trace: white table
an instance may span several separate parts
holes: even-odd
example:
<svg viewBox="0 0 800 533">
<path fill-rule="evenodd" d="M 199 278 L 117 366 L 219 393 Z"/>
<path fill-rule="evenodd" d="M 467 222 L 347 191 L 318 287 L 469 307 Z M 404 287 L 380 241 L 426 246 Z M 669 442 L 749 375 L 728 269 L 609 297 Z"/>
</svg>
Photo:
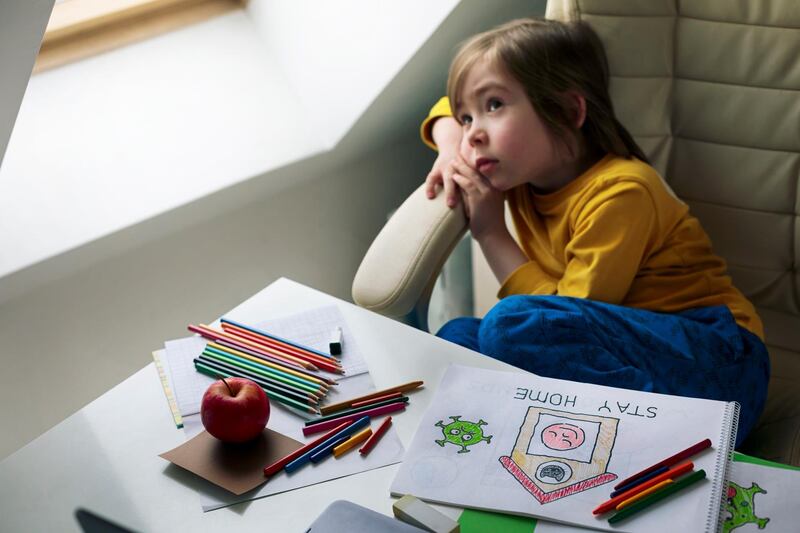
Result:
<svg viewBox="0 0 800 533">
<path fill-rule="evenodd" d="M 174 426 L 154 365 L 149 365 L 0 463 L 0 531 L 79 531 L 73 512 L 81 506 L 138 531 L 233 531 L 237 526 L 247 531 L 303 531 L 333 499 L 346 499 L 391 516 L 392 499 L 388 489 L 399 465 L 394 465 L 206 513 L 201 511 L 199 499 L 192 486 L 199 481 L 193 475 L 168 463 L 157 455 L 182 443 L 184 434 Z M 356 336 L 377 389 L 417 379 L 425 380 L 425 387 L 411 394 L 409 409 L 392 420 L 404 445 L 408 446 L 446 366 L 451 362 L 496 369 L 516 369 L 283 278 L 264 289 L 242 306 L 252 306 L 267 319 L 333 303 L 338 305 Z M 459 513 L 457 509 L 438 507 L 455 518 Z"/>
</svg>

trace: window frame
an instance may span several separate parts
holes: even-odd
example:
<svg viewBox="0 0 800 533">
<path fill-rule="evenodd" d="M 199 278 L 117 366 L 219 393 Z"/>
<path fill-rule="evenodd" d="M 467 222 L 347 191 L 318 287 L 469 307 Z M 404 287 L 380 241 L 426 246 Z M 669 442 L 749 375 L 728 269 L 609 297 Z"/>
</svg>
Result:
<svg viewBox="0 0 800 533">
<path fill-rule="evenodd" d="M 40 72 L 149 38 L 195 23 L 242 8 L 246 5 L 247 0 L 67 0 L 55 5 L 46 29 L 33 73 Z"/>
</svg>

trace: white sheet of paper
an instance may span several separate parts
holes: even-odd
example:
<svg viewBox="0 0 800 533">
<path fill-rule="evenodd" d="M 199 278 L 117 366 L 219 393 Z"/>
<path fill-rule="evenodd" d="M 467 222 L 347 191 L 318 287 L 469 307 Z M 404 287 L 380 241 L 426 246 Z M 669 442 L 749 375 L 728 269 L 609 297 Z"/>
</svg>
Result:
<svg viewBox="0 0 800 533">
<path fill-rule="evenodd" d="M 749 533 L 760 531 L 767 533 L 798 531 L 797 518 L 795 512 L 800 491 L 800 470 L 795 470 L 742 462 L 734 461 L 731 468 L 726 504 L 726 526 L 737 533 Z"/>
<path fill-rule="evenodd" d="M 325 400 L 327 405 L 374 391 L 375 388 L 354 336 L 350 331 L 342 314 L 336 306 L 325 306 L 289 316 L 251 324 L 255 327 L 284 338 L 326 352 L 331 329 L 337 326 L 342 327 L 343 351 L 340 357 L 345 375 L 323 374 L 338 381 L 338 385 L 331 388 Z M 276 475 L 258 490 L 243 496 L 236 496 L 212 484 L 200 491 L 201 503 L 205 512 L 234 504 L 396 463 L 402 459 L 404 448 L 395 430 L 391 426 L 380 442 L 365 459 L 356 450 L 337 459 L 329 458 L 319 465 L 308 465 L 290 476 L 283 473 Z M 165 370 L 183 418 L 186 440 L 190 439 L 203 429 L 199 414 L 202 396 L 214 379 L 196 371 L 192 360 L 202 353 L 207 341 L 199 335 L 165 342 Z M 307 438 L 301 433 L 305 420 L 313 418 L 310 414 L 301 414 L 279 402 L 272 401 L 268 428 L 302 442 L 307 442 L 320 435 Z M 371 422 L 374 429 L 382 421 L 381 417 Z"/>
<path fill-rule="evenodd" d="M 450 365 L 391 486 L 392 495 L 409 493 L 433 502 L 523 515 L 605 530 L 638 531 L 704 531 L 709 513 L 716 522 L 720 508 L 724 472 L 717 473 L 717 463 L 724 465 L 729 445 L 728 437 L 734 404 L 639 392 L 538 377 L 534 375 Z M 706 438 L 710 438 L 713 446 L 692 458 L 696 470 L 704 469 L 709 478 L 611 528 L 606 520 L 613 512 L 597 518 L 591 511 L 606 500 L 616 483 Z"/>
</svg>

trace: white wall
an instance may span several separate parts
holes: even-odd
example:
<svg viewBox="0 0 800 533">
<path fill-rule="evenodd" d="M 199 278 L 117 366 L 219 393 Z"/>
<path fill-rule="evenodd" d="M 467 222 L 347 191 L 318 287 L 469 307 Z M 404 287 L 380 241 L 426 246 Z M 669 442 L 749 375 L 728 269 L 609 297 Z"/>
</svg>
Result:
<svg viewBox="0 0 800 533">
<path fill-rule="evenodd" d="M 370 104 L 458 3 L 453 0 L 405 0 L 401 2 L 394 0 L 340 0 L 333 2 L 320 2 L 316 0 L 250 0 L 248 7 L 267 49 L 275 51 L 275 59 L 285 74 L 292 89 L 302 103 L 309 121 L 323 137 L 326 146 L 333 147 L 349 130 L 365 109 L 364 102 Z"/>
<path fill-rule="evenodd" d="M 30 81 L 0 176 L 0 228 L 15 228 L 0 235 L 0 301 L 22 293 L 28 286 L 2 279 L 12 273 L 245 180 L 327 150 L 346 133 L 453 7 L 456 0 L 441 1 L 431 10 L 424 0 L 376 3 L 368 0 L 352 0 L 309 4 L 285 0 L 250 3 L 259 24 L 254 24 L 249 11 L 241 10 L 149 40 L 36 75 Z M 351 16 L 357 11 L 368 17 L 369 25 Z"/>
<path fill-rule="evenodd" d="M 19 106 L 26 88 L 54 2 L 54 0 L 27 0 L 23 2 L 8 1 L 0 3 L 0 67 L 2 74 L 0 78 L 0 167 L 1 169 L 8 141 L 18 113 Z"/>
<path fill-rule="evenodd" d="M 352 279 L 362 256 L 392 210 L 420 183 L 435 155 L 420 143 L 416 128 L 444 87 L 447 66 L 456 43 L 468 35 L 515 16 L 529 14 L 539 3 L 522 0 L 500 2 L 462 1 L 423 46 L 375 98 L 333 150 L 268 171 L 35 264 L 0 279 L 0 419 L 14 431 L 0 432 L 0 460 L 149 362 L 151 351 L 162 347 L 165 340 L 183 336 L 188 322 L 211 320 L 283 275 L 348 300 Z M 128 150 L 146 161 L 171 156 L 142 136 L 133 136 Z M 52 217 L 47 227 L 55 232 L 85 214 L 74 209 L 61 216 L 39 210 L 36 218 Z M 69 153 L 53 160 L 52 166 L 91 165 L 90 152 L 71 162 Z M 220 138 L 220 144 L 203 146 L 215 157 L 225 157 L 229 146 Z M 208 153 L 188 150 L 174 160 L 188 164 Z M 155 125 L 168 131 L 177 126 L 158 119 Z M 65 129 L 66 141 L 76 145 L 71 130 Z M 163 172 L 160 181 L 171 181 L 171 174 Z M 208 115 L 223 116 L 216 107 Z M 14 252 L 0 246 L 0 255 Z M 2 226 L 2 237 L 12 231 Z M 25 410 L 18 408 L 24 395 Z M 0 192 L 3 209 L 8 204 Z M 214 103 L 225 109 L 225 100 Z M 91 74 L 102 79 L 103 72 Z"/>
</svg>

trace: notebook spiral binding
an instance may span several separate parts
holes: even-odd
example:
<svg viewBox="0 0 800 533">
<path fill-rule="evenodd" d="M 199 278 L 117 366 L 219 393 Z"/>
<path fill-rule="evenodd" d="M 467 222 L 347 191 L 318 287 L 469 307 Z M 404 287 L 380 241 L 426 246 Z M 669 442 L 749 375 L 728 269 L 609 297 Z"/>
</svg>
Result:
<svg viewBox="0 0 800 533">
<path fill-rule="evenodd" d="M 710 532 L 722 533 L 725 520 L 727 516 L 725 505 L 727 498 L 729 471 L 733 456 L 737 434 L 740 411 L 739 402 L 729 402 L 725 411 L 721 434 L 719 440 L 721 448 L 717 453 L 714 469 L 715 476 L 722 476 L 722 483 L 712 485 L 711 503 L 718 502 L 716 517 L 714 515 L 714 506 L 711 505 L 707 519 L 705 531 Z M 726 439 L 726 431 L 728 434 Z"/>
</svg>

